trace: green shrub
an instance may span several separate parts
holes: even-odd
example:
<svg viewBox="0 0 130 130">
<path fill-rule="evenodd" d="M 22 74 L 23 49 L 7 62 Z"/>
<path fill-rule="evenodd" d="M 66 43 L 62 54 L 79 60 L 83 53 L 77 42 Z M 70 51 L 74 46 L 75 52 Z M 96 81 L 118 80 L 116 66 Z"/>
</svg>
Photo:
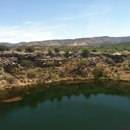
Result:
<svg viewBox="0 0 130 130">
<path fill-rule="evenodd" d="M 48 61 L 46 64 L 46 66 L 55 66 L 55 62 L 53 61 Z"/>
<path fill-rule="evenodd" d="M 81 56 L 85 57 L 83 58 L 90 56 L 90 53 L 88 49 L 84 49 L 81 54 Z"/>
<path fill-rule="evenodd" d="M 22 68 L 14 67 L 11 71 L 12 74 L 23 74 Z"/>
<path fill-rule="evenodd" d="M 36 72 L 35 70 L 30 70 L 27 72 L 27 76 L 30 78 L 35 78 L 37 73 Z"/>
<path fill-rule="evenodd" d="M 95 48 L 91 50 L 93 51 L 91 52 L 97 52 L 96 48 Z"/>
<path fill-rule="evenodd" d="M 36 49 L 32 46 L 27 46 L 29 47 L 26 47 L 25 51 L 28 52 L 34 52 L 35 50 Z"/>
<path fill-rule="evenodd" d="M 48 50 L 48 54 L 49 56 L 53 56 L 52 50 Z"/>
<path fill-rule="evenodd" d="M 10 49 L 10 48 L 4 45 L 0 45 L 0 51 L 9 51 Z"/>
<path fill-rule="evenodd" d="M 21 47 L 17 47 L 16 50 L 16 51 L 21 52 L 22 50 L 22 48 Z"/>
<path fill-rule="evenodd" d="M 83 59 L 79 61 L 78 60 L 77 66 L 78 64 L 78 68 L 80 68 L 84 69 L 88 64 L 88 63 L 87 59 Z"/>
<path fill-rule="evenodd" d="M 64 55 L 67 59 L 69 56 L 69 50 L 66 50 Z"/>
<path fill-rule="evenodd" d="M 95 77 L 98 78 L 103 76 L 104 74 L 104 67 L 102 66 L 96 66 L 92 72 Z"/>
<path fill-rule="evenodd" d="M 21 65 L 22 65 L 26 67 L 31 67 L 33 64 L 33 62 L 29 60 L 26 59 L 21 61 Z"/>
<path fill-rule="evenodd" d="M 58 48 L 53 49 L 55 50 L 55 53 L 57 53 L 61 50 Z"/>
</svg>

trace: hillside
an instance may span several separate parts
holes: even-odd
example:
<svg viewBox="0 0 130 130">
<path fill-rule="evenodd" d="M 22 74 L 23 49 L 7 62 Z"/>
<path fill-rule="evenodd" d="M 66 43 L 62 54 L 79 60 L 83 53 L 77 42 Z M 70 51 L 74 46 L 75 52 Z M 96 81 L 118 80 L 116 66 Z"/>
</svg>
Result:
<svg viewBox="0 0 130 130">
<path fill-rule="evenodd" d="M 24 88 L 30 89 L 34 86 L 38 84 L 45 84 L 57 82 L 76 81 L 83 81 L 96 80 L 117 81 L 130 81 L 130 44 L 124 45 L 98 46 L 93 47 L 93 46 L 88 47 L 80 46 L 70 46 L 68 47 L 64 46 L 56 47 L 49 46 L 51 47 L 44 47 L 40 50 L 35 50 L 32 52 L 25 51 L 31 47 L 24 48 L 20 51 L 16 50 L 13 48 L 7 51 L 0 51 L 0 102 L 5 99 L 13 98 L 19 96 L 19 94 L 17 91 L 22 90 Z M 16 95 L 12 94 L 16 90 Z M 6 98 L 5 96 L 9 94 Z"/>
<path fill-rule="evenodd" d="M 30 46 L 34 45 L 49 46 L 53 46 L 58 45 L 56 46 L 65 45 L 77 46 L 80 45 L 90 45 L 88 46 L 95 45 L 99 45 L 114 44 L 118 44 L 128 42 L 130 42 L 130 36 L 126 37 L 114 37 L 102 36 L 104 37 L 99 37 L 85 38 L 69 39 L 57 40 L 53 40 L 39 41 L 23 42 L 22 42 L 15 44 L 0 42 L 0 44 L 3 44 L 7 46 L 21 46 L 25 45 Z"/>
</svg>

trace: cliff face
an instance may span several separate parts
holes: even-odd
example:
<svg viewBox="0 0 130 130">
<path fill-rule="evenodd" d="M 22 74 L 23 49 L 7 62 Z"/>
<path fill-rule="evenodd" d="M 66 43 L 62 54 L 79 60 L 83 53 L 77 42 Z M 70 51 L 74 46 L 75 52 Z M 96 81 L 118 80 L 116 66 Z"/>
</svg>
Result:
<svg viewBox="0 0 130 130">
<path fill-rule="evenodd" d="M 37 45 L 46 46 L 50 46 L 59 45 L 57 46 L 64 45 L 69 45 L 73 46 L 82 45 L 90 45 L 88 46 L 94 45 L 98 45 L 113 44 L 118 44 L 123 43 L 130 42 L 130 36 L 126 37 L 114 37 L 102 36 L 104 37 L 100 37 L 86 38 L 71 39 L 59 40 L 54 40 L 38 41 L 27 42 L 23 42 L 16 44 L 4 43 L 0 43 L 1 44 L 3 44 L 9 46 L 19 46 L 24 45 L 28 46 Z"/>
</svg>

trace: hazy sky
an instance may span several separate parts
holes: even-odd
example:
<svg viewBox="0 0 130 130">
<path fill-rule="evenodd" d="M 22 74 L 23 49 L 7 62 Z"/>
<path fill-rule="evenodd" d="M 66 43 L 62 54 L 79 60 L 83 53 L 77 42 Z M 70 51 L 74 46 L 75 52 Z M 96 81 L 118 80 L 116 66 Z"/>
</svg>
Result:
<svg viewBox="0 0 130 130">
<path fill-rule="evenodd" d="M 0 42 L 11 42 L 15 43 L 23 41 L 37 41 L 41 40 L 60 39 L 70 39 L 86 37 L 105 36 L 130 36 L 130 0 L 0 0 Z"/>
</svg>

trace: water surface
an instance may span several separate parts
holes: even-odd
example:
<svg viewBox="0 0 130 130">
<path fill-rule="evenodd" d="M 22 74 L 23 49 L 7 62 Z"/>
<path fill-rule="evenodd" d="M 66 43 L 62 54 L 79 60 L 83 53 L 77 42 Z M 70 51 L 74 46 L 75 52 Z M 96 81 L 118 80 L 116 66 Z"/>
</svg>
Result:
<svg viewBox="0 0 130 130">
<path fill-rule="evenodd" d="M 26 95 L 22 101 L 14 103 L 4 104 L 0 105 L 0 130 L 57 130 L 118 130 L 124 128 L 130 128 L 130 97 L 129 92 L 126 92 L 122 89 L 118 88 L 108 87 L 97 85 L 76 84 L 74 85 L 66 85 L 58 86 L 47 88 L 43 88 L 39 90 L 31 91 L 30 95 Z"/>
</svg>

